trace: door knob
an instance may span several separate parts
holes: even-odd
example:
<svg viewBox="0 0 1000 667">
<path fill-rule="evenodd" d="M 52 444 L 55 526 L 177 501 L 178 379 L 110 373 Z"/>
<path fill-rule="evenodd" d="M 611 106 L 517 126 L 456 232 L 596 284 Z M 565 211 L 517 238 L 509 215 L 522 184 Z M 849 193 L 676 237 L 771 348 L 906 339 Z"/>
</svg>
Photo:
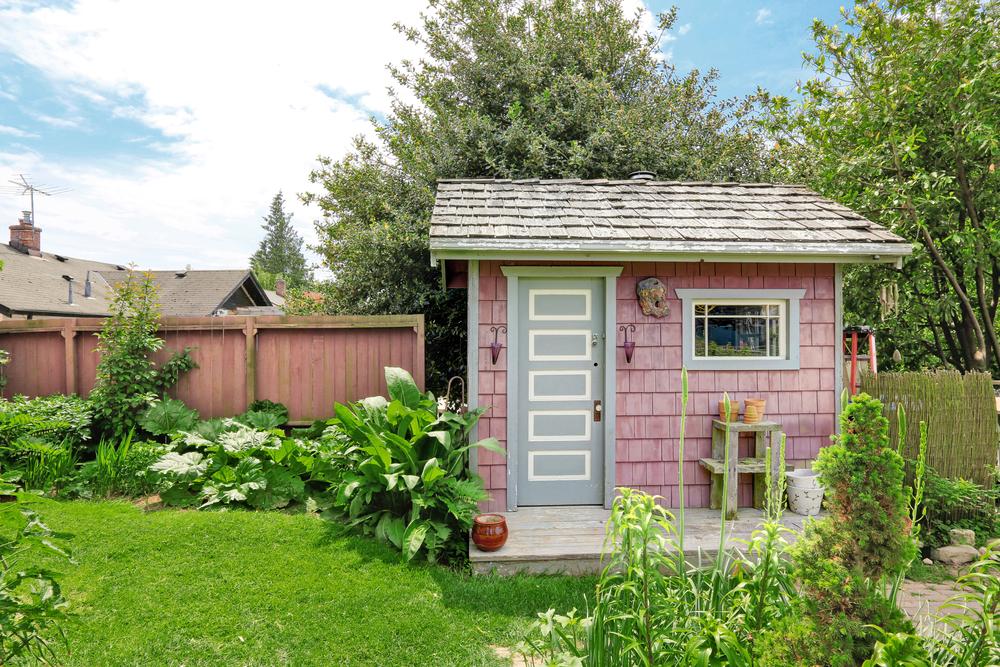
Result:
<svg viewBox="0 0 1000 667">
<path fill-rule="evenodd" d="M 599 334 L 595 333 L 592 336 L 592 347 L 596 347 L 598 344 L 598 335 Z"/>
<path fill-rule="evenodd" d="M 593 422 L 601 422 L 602 410 L 601 400 L 594 400 L 594 415 Z"/>
</svg>

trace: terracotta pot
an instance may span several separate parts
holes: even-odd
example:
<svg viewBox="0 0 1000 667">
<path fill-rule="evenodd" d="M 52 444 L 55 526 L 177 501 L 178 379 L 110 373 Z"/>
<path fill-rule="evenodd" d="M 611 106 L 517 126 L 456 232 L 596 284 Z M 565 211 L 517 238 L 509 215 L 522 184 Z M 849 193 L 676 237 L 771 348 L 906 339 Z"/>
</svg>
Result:
<svg viewBox="0 0 1000 667">
<path fill-rule="evenodd" d="M 744 423 L 751 424 L 759 423 L 760 419 L 756 407 L 748 404 L 745 408 L 744 419 Z"/>
<path fill-rule="evenodd" d="M 756 413 L 758 421 L 764 419 L 766 399 L 746 399 L 744 402 L 747 407 L 752 406 L 756 408 Z"/>
<path fill-rule="evenodd" d="M 736 422 L 738 418 L 740 402 L 736 401 L 730 401 L 731 417 L 730 422 Z M 722 421 L 726 421 L 725 409 L 725 405 L 724 401 L 719 401 L 719 419 Z"/>
<path fill-rule="evenodd" d="M 475 517 L 472 532 L 473 541 L 481 551 L 495 551 L 504 546 L 508 537 L 508 531 L 504 516 L 498 514 L 483 514 Z"/>
</svg>

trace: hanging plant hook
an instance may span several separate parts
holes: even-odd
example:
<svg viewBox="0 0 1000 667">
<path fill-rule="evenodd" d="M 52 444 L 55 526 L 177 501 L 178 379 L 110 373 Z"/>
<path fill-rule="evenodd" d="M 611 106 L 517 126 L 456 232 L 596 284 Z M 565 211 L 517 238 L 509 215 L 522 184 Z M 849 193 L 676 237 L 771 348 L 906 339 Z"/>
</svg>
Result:
<svg viewBox="0 0 1000 667">
<path fill-rule="evenodd" d="M 635 341 L 629 341 L 628 339 L 629 329 L 634 335 L 635 329 L 636 331 L 635 325 L 624 325 L 618 328 L 619 330 L 624 332 L 625 336 L 624 346 L 627 363 L 631 363 L 632 358 L 635 347 Z"/>
<path fill-rule="evenodd" d="M 501 326 L 499 327 L 491 327 L 489 331 L 494 332 L 494 341 L 491 345 L 492 361 L 493 366 L 497 363 L 503 344 L 498 342 L 498 337 L 501 329 L 505 335 L 507 332 L 507 326 Z"/>
</svg>

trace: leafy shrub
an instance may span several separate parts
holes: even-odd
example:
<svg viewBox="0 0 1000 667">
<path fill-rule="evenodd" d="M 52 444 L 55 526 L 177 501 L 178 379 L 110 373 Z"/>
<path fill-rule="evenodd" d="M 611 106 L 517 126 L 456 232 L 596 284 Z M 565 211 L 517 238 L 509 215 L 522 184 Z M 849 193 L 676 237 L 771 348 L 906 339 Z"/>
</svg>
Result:
<svg viewBox="0 0 1000 667">
<path fill-rule="evenodd" d="M 235 417 L 234 420 L 238 422 L 259 430 L 270 430 L 275 429 L 287 421 L 286 417 L 275 412 L 255 411 L 249 411 Z"/>
<path fill-rule="evenodd" d="M 8 415 L 24 414 L 40 422 L 60 425 L 43 433 L 46 439 L 55 443 L 63 443 L 76 449 L 92 447 L 91 440 L 91 427 L 93 419 L 93 409 L 89 401 L 74 394 L 67 396 L 57 394 L 44 398 L 29 399 L 21 395 L 14 396 L 10 401 L 0 404 L 0 408 Z M 15 437 L 26 437 L 29 433 L 24 433 Z"/>
<path fill-rule="evenodd" d="M 486 439 L 474 444 L 467 444 L 469 430 L 487 408 L 481 408 L 462 415 L 447 412 L 438 417 L 436 401 L 431 393 L 421 394 L 411 376 L 404 369 L 387 367 L 385 373 L 390 401 L 382 397 L 367 398 L 354 405 L 354 411 L 337 403 L 335 426 L 349 438 L 351 444 L 343 453 L 353 465 L 336 488 L 335 504 L 346 511 L 350 523 L 363 525 L 366 534 L 374 534 L 379 541 L 390 542 L 402 551 L 408 561 L 423 549 L 432 563 L 437 560 L 452 537 L 465 541 L 463 532 L 471 528 L 479 501 L 487 500 L 482 478 L 467 470 L 466 452 L 478 446 L 504 453 L 495 439 Z"/>
<path fill-rule="evenodd" d="M 148 356 L 163 347 L 163 340 L 157 337 L 159 310 L 156 284 L 152 272 L 137 274 L 132 266 L 128 271 L 125 280 L 114 285 L 109 309 L 112 315 L 104 321 L 104 327 L 98 335 L 101 358 L 97 370 L 97 384 L 89 397 L 94 407 L 95 417 L 104 432 L 116 438 L 124 438 L 128 432 L 136 426 L 137 414 L 177 381 L 180 374 L 198 366 L 190 354 L 191 347 L 175 355 L 158 370 Z"/>
<path fill-rule="evenodd" d="M 283 419 L 278 423 L 285 423 L 288 418 L 288 410 L 286 406 L 280 403 L 273 402 L 267 399 L 264 399 L 255 401 L 248 406 L 247 412 L 264 412 L 274 414 Z"/>
<path fill-rule="evenodd" d="M 227 505 L 242 505 L 264 510 L 283 507 L 292 502 L 303 502 L 314 508 L 325 504 L 330 487 L 338 478 L 331 441 L 306 441 L 283 437 L 281 431 L 261 431 L 232 420 L 221 420 L 218 425 L 212 424 L 196 433 L 180 431 L 171 445 L 171 449 L 150 466 L 149 481 L 160 488 L 160 496 L 166 504 L 186 506 L 199 504 L 201 508 L 216 508 Z M 213 439 L 205 438 L 202 434 L 212 435 Z"/>
<path fill-rule="evenodd" d="M 924 490 L 923 505 L 926 525 L 928 530 L 927 541 L 931 546 L 941 546 L 950 543 L 949 531 L 954 528 L 966 528 L 975 530 L 978 538 L 983 538 L 997 534 L 998 513 L 996 503 L 1000 496 L 1000 488 L 987 489 L 971 480 L 956 479 L 952 480 L 941 476 L 931 468 L 927 468 L 926 485 Z"/>
<path fill-rule="evenodd" d="M 60 625 L 69 619 L 66 609 L 68 604 L 61 592 L 56 573 L 45 569 L 16 567 L 26 551 L 32 550 L 43 551 L 74 562 L 69 551 L 54 544 L 55 535 L 39 519 L 35 511 L 18 502 L 0 505 L 0 515 L 4 525 L 15 524 L 13 534 L 0 536 L 0 649 L 0 664 L 23 664 L 21 660 L 50 664 L 57 659 L 50 640 L 60 638 L 65 645 L 67 640 Z"/>
<path fill-rule="evenodd" d="M 160 401 L 156 401 L 138 415 L 138 426 L 154 436 L 165 435 L 181 430 L 188 431 L 192 430 L 199 421 L 199 411 L 187 408 L 181 400 L 168 399 Z"/>
</svg>

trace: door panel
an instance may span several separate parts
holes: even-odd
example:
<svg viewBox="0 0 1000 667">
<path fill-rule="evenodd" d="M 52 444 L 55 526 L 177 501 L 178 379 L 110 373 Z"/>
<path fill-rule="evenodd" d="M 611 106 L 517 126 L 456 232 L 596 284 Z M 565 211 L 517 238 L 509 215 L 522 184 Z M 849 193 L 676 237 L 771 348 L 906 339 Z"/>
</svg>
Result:
<svg viewBox="0 0 1000 667">
<path fill-rule="evenodd" d="M 603 402 L 605 345 L 604 316 L 604 278 L 521 278 L 518 282 L 519 326 L 518 401 L 518 473 L 517 502 L 518 506 L 600 504 L 604 501 L 604 423 L 595 422 L 595 402 Z"/>
</svg>

